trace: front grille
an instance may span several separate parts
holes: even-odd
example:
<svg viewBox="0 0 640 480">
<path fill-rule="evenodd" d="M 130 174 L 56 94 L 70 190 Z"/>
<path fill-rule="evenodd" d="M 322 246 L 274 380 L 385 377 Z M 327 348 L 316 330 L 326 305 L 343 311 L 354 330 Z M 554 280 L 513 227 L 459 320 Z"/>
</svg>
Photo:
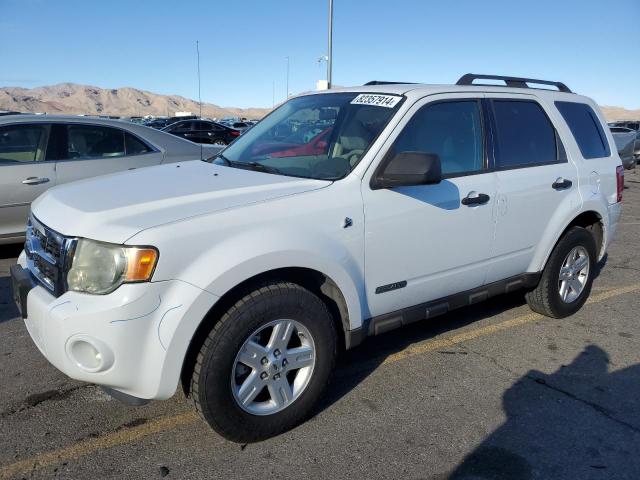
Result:
<svg viewBox="0 0 640 480">
<path fill-rule="evenodd" d="M 32 215 L 29 219 L 26 234 L 25 250 L 28 268 L 35 279 L 55 296 L 61 295 L 66 288 L 64 275 L 67 267 L 67 254 L 71 249 L 74 241 L 45 226 Z"/>
</svg>

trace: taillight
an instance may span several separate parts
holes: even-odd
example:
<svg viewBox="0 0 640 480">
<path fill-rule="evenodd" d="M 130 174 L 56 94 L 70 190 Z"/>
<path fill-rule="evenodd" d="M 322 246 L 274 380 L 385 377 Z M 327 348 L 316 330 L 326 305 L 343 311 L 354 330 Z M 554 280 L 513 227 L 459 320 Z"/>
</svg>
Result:
<svg viewBox="0 0 640 480">
<path fill-rule="evenodd" d="M 240 132 L 236 130 L 231 130 L 230 133 L 232 136 L 236 137 L 240 136 Z"/>
<path fill-rule="evenodd" d="M 617 202 L 621 202 L 622 200 L 623 193 L 624 187 L 624 170 L 623 166 L 617 166 L 616 170 L 617 190 Z"/>
</svg>

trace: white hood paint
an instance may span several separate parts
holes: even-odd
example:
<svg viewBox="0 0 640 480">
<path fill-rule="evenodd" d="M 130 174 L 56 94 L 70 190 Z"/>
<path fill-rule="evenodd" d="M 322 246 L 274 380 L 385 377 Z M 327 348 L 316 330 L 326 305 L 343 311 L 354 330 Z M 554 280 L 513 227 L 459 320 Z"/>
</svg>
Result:
<svg viewBox="0 0 640 480">
<path fill-rule="evenodd" d="M 325 187 L 332 182 L 297 178 L 221 166 L 199 161 L 191 161 L 141 169 L 93 178 L 52 188 L 38 198 L 32 205 L 32 212 L 41 222 L 64 235 L 82 237 L 108 242 L 122 243 L 142 230 L 191 217 L 305 192 Z"/>
</svg>

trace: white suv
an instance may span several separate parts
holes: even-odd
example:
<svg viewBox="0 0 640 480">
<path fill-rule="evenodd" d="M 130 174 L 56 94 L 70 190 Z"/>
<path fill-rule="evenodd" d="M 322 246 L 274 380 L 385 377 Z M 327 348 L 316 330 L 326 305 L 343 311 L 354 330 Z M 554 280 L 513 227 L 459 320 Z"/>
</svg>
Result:
<svg viewBox="0 0 640 480">
<path fill-rule="evenodd" d="M 34 342 L 51 363 L 72 378 L 104 386 L 114 396 L 131 402 L 172 397 L 180 383 L 206 421 L 227 439 L 245 442 L 263 439 L 293 427 L 309 414 L 327 384 L 339 350 L 356 346 L 368 337 L 521 287 L 532 310 L 557 318 L 573 314 L 586 302 L 597 267 L 613 237 L 620 216 L 623 173 L 610 133 L 595 103 L 556 82 L 468 74 L 455 85 L 392 84 L 387 81 L 291 98 L 209 162 L 193 161 L 110 175 L 50 189 L 33 204 L 25 250 L 12 270 L 15 297 Z M 503 80 L 506 86 L 476 84 L 484 78 Z"/>
</svg>

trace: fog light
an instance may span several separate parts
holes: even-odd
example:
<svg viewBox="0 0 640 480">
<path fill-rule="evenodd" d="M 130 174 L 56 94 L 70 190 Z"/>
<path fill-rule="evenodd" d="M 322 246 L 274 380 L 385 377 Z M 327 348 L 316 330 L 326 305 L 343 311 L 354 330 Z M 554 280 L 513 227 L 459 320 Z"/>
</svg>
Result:
<svg viewBox="0 0 640 480">
<path fill-rule="evenodd" d="M 111 351 L 103 342 L 89 337 L 82 336 L 80 337 L 74 337 L 68 341 L 66 350 L 69 357 L 78 367 L 85 371 L 94 373 L 106 370 L 113 364 L 113 355 Z"/>
</svg>

